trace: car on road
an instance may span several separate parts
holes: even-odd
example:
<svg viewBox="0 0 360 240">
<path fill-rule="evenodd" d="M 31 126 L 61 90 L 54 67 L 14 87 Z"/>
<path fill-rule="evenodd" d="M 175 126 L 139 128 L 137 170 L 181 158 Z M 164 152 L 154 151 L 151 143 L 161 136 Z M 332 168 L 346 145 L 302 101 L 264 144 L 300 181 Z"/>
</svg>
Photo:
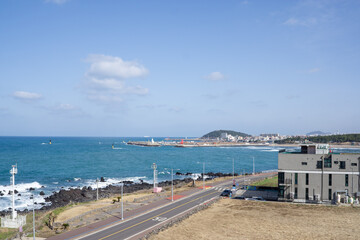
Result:
<svg viewBox="0 0 360 240">
<path fill-rule="evenodd" d="M 232 192 L 230 192 L 232 191 L 227 189 L 223 191 L 220 195 L 221 196 L 229 197 Z"/>
</svg>

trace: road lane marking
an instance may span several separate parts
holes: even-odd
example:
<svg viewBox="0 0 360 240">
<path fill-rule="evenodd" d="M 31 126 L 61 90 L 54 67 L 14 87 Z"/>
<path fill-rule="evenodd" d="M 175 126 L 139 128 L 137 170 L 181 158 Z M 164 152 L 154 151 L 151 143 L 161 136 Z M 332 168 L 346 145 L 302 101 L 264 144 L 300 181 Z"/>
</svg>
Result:
<svg viewBox="0 0 360 240">
<path fill-rule="evenodd" d="M 216 192 L 212 192 L 212 193 L 207 194 L 197 198 L 185 203 L 173 208 L 159 214 L 155 216 L 153 216 L 149 218 L 138 223 L 123 229 L 119 231 L 113 233 L 104 237 L 99 239 L 100 240 L 101 240 L 105 239 L 122 232 L 132 228 L 146 222 L 169 212 L 186 205 L 195 201 L 199 199 L 215 193 Z"/>
<path fill-rule="evenodd" d="M 154 221 L 162 222 L 168 219 L 165 217 L 157 217 L 152 219 Z"/>
</svg>

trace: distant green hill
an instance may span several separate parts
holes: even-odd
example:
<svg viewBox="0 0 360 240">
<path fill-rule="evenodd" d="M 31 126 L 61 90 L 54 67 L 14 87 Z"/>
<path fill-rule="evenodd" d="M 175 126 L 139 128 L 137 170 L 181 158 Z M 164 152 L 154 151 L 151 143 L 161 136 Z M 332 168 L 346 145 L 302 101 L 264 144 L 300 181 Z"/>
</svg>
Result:
<svg viewBox="0 0 360 240">
<path fill-rule="evenodd" d="M 222 133 L 226 133 L 231 135 L 234 136 L 248 137 L 252 135 L 250 135 L 240 132 L 238 132 L 230 130 L 215 130 L 217 131 L 213 131 L 204 135 L 202 138 L 218 138 L 220 137 Z"/>
<path fill-rule="evenodd" d="M 294 137 L 281 140 L 274 142 L 280 144 L 289 143 L 302 142 L 306 139 L 311 142 L 316 143 L 334 143 L 353 142 L 360 142 L 360 134 L 344 134 L 342 135 L 336 135 L 320 136 L 308 137 L 304 138 L 300 137 Z"/>
</svg>

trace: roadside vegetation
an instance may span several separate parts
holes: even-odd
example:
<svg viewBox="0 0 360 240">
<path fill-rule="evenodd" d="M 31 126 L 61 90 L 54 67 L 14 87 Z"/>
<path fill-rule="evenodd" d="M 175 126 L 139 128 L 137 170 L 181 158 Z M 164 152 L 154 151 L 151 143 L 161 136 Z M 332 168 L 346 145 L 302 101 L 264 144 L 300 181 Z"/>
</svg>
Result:
<svg viewBox="0 0 360 240">
<path fill-rule="evenodd" d="M 332 135 L 324 136 L 304 137 L 300 137 L 300 136 L 288 138 L 286 139 L 275 141 L 275 143 L 280 144 L 288 144 L 294 143 L 305 142 L 306 140 L 315 143 L 345 143 L 360 142 L 360 134 L 344 134 L 342 135 Z"/>
<path fill-rule="evenodd" d="M 266 178 L 262 180 L 255 182 L 250 185 L 255 186 L 272 187 L 278 187 L 278 177 L 276 174 L 276 176 L 268 178 Z"/>
</svg>

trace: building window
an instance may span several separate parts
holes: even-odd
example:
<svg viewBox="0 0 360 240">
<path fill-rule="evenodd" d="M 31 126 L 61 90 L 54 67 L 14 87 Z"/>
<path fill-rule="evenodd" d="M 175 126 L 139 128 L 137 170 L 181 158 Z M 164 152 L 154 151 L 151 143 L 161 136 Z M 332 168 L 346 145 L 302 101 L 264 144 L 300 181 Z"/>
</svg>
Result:
<svg viewBox="0 0 360 240">
<path fill-rule="evenodd" d="M 307 165 L 307 162 L 302 162 L 302 165 Z"/>
<path fill-rule="evenodd" d="M 330 188 L 328 191 L 328 200 L 332 200 L 332 191 Z"/>
<path fill-rule="evenodd" d="M 348 185 L 349 175 L 347 174 L 345 174 L 345 186 L 348 187 Z"/>
<path fill-rule="evenodd" d="M 357 166 L 357 163 L 351 163 L 351 166 Z"/>
<path fill-rule="evenodd" d="M 328 182 L 329 186 L 332 186 L 332 174 L 329 174 L 329 184 Z"/>
<path fill-rule="evenodd" d="M 340 161 L 340 169 L 345 169 L 346 168 L 346 164 L 345 161 Z"/>
<path fill-rule="evenodd" d="M 306 200 L 309 200 L 309 190 L 307 187 L 305 190 L 305 196 Z"/>
<path fill-rule="evenodd" d="M 297 186 L 298 182 L 298 173 L 295 173 L 295 183 Z"/>
<path fill-rule="evenodd" d="M 295 187 L 294 199 L 297 199 L 298 197 L 298 189 L 299 188 Z"/>
<path fill-rule="evenodd" d="M 309 185 L 309 175 L 310 174 L 306 173 L 306 183 L 304 184 Z"/>
<path fill-rule="evenodd" d="M 278 183 L 280 184 L 284 184 L 284 172 L 279 172 L 278 175 Z"/>
<path fill-rule="evenodd" d="M 332 166 L 332 162 L 331 157 L 329 158 L 324 158 L 324 168 L 331 168 Z"/>
<path fill-rule="evenodd" d="M 317 161 L 316 169 L 317 168 L 318 169 L 322 169 L 322 161 Z"/>
<path fill-rule="evenodd" d="M 284 198 L 284 186 L 280 186 L 279 188 L 278 195 L 279 198 Z"/>
</svg>

